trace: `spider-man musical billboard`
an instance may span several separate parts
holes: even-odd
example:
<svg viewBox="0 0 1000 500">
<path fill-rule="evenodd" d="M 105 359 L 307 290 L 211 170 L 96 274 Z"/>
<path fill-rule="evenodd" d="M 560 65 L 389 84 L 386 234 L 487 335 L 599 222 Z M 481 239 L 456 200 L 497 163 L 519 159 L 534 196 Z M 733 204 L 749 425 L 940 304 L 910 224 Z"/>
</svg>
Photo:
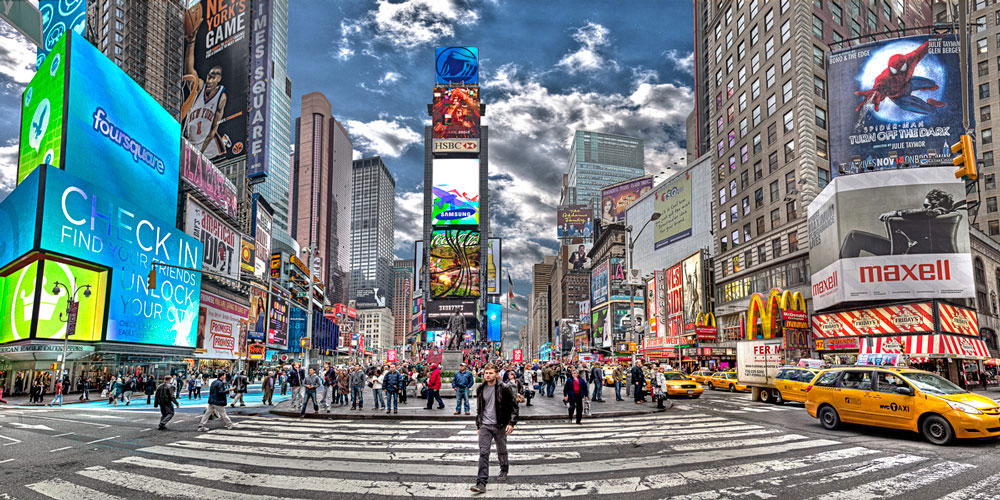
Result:
<svg viewBox="0 0 1000 500">
<path fill-rule="evenodd" d="M 969 225 L 964 181 L 954 178 L 954 168 L 949 166 L 902 170 L 886 170 L 835 178 L 808 206 L 809 253 L 813 304 L 817 311 L 844 302 L 856 301 L 961 298 L 974 297 L 975 291 L 970 250 Z"/>
<path fill-rule="evenodd" d="M 828 60 L 831 171 L 832 176 L 906 166 L 913 167 L 924 165 L 933 154 L 951 156 L 949 146 L 957 142 L 962 132 L 961 80 L 959 76 L 959 40 L 957 35 L 924 35 L 880 41 L 856 46 L 830 53 Z"/>
</svg>

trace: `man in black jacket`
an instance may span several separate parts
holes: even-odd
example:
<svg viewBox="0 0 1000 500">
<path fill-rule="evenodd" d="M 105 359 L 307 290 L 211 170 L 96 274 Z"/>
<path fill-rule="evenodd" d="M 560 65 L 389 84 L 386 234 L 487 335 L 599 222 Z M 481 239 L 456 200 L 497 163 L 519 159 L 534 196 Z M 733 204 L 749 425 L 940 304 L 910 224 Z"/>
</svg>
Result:
<svg viewBox="0 0 1000 500">
<path fill-rule="evenodd" d="M 167 430 L 166 424 L 172 419 L 175 413 L 174 406 L 179 407 L 179 403 L 176 398 L 171 376 L 165 376 L 162 383 L 156 388 L 153 402 L 154 406 L 159 408 L 161 412 L 161 419 L 159 425 L 158 430 Z"/>
<path fill-rule="evenodd" d="M 483 383 L 476 389 L 477 405 L 476 425 L 479 438 L 479 453 L 478 476 L 476 484 L 470 489 L 474 492 L 479 493 L 485 492 L 489 471 L 489 456 L 492 442 L 496 441 L 497 452 L 500 463 L 500 472 L 497 478 L 498 482 L 506 481 L 509 469 L 509 464 L 505 437 L 510 434 L 517 422 L 519 411 L 515 395 L 508 385 L 501 383 L 497 380 L 497 367 L 492 363 L 485 366 L 482 373 Z"/>
<path fill-rule="evenodd" d="M 241 406 L 245 406 L 244 397 L 248 390 L 249 381 L 245 374 L 245 371 L 241 371 L 233 380 L 233 387 L 235 395 L 231 404 L 232 408 L 236 406 L 238 400 Z"/>
<path fill-rule="evenodd" d="M 645 377 L 642 368 L 642 360 L 637 360 L 631 371 L 631 383 L 633 387 L 633 392 L 635 403 L 640 404 L 645 402 L 644 388 L 645 386 Z"/>
<path fill-rule="evenodd" d="M 564 387 L 564 402 L 568 403 L 568 410 L 571 423 L 575 414 L 577 424 L 582 424 L 582 417 L 584 400 L 587 396 L 588 392 L 587 382 L 579 375 L 579 371 L 575 368 L 570 370 L 570 377 L 567 381 Z"/>
<path fill-rule="evenodd" d="M 206 425 L 211 415 L 215 414 L 222 419 L 227 429 L 232 429 L 233 424 L 226 412 L 227 394 L 231 390 L 226 382 L 226 372 L 221 372 L 216 380 L 212 383 L 210 387 L 208 403 L 204 414 L 200 422 L 198 431 L 208 431 Z"/>
</svg>

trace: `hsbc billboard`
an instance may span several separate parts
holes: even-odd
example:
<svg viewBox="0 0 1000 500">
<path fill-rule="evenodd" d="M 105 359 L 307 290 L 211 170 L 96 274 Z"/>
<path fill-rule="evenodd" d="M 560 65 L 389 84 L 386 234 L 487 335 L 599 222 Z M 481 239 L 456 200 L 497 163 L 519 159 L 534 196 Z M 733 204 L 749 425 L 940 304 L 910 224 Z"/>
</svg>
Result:
<svg viewBox="0 0 1000 500">
<path fill-rule="evenodd" d="M 955 178 L 953 167 L 926 167 L 906 170 L 885 170 L 835 178 L 808 207 L 812 296 L 816 309 L 823 309 L 843 302 L 932 298 L 970 298 L 975 296 L 970 248 L 968 215 L 964 182 Z"/>
<path fill-rule="evenodd" d="M 479 139 L 433 139 L 433 153 L 479 153 Z"/>
</svg>

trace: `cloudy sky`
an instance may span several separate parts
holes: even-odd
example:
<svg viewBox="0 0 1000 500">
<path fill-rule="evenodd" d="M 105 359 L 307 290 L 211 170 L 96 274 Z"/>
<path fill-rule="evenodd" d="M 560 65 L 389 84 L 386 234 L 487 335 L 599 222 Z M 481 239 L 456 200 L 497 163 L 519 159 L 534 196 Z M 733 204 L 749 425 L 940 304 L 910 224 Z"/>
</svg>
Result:
<svg viewBox="0 0 1000 500">
<path fill-rule="evenodd" d="M 503 237 L 504 265 L 515 281 L 516 302 L 522 311 L 511 316 L 511 328 L 524 323 L 533 263 L 556 251 L 555 214 L 561 175 L 567 171 L 568 149 L 573 131 L 580 129 L 629 135 L 645 139 L 647 172 L 661 172 L 683 157 L 685 119 L 693 105 L 691 2 L 682 1 L 636 0 L 626 2 L 571 0 L 424 0 L 330 1 L 294 0 L 290 11 L 288 72 L 293 84 L 293 116 L 298 114 L 301 94 L 323 91 L 331 101 L 334 114 L 349 130 L 357 155 L 381 155 L 397 179 L 396 258 L 412 258 L 412 246 L 422 224 L 423 125 L 430 123 L 426 111 L 434 82 L 434 46 L 474 45 L 480 48 L 482 99 L 487 108 L 482 124 L 490 126 L 491 227 L 494 236 Z M 16 117 L 21 92 L 33 73 L 34 51 L 5 22 L 0 23 L 0 116 Z M 16 162 L 17 120 L 0 121 L 0 199 L 12 188 Z"/>
</svg>

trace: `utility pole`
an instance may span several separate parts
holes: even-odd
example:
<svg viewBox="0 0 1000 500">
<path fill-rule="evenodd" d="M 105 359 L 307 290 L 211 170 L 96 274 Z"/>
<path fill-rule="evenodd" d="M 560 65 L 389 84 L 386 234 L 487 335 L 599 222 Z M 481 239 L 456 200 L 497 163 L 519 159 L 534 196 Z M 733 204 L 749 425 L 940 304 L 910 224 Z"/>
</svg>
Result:
<svg viewBox="0 0 1000 500">
<path fill-rule="evenodd" d="M 305 334 L 306 344 L 303 348 L 303 354 L 304 358 L 303 365 L 304 370 L 308 373 L 309 365 L 309 351 L 312 345 L 313 317 L 313 290 L 314 282 L 313 267 L 314 247 L 311 245 L 304 250 L 308 253 L 307 262 L 308 274 L 307 299 L 308 307 L 307 307 L 306 330 Z"/>
</svg>

